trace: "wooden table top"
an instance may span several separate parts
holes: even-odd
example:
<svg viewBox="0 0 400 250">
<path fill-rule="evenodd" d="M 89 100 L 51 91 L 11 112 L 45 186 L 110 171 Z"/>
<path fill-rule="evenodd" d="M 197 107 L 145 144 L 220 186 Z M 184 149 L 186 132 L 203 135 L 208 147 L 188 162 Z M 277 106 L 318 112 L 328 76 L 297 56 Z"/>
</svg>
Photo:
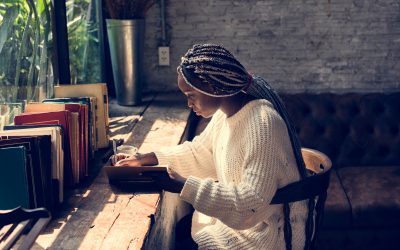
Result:
<svg viewBox="0 0 400 250">
<path fill-rule="evenodd" d="M 82 187 L 72 190 L 60 213 L 54 217 L 47 227 L 37 239 L 32 249 L 141 249 L 146 236 L 149 232 L 151 220 L 156 212 L 160 199 L 160 193 L 125 193 L 117 191 L 109 185 L 105 172 L 100 166 L 98 171 L 94 173 L 91 179 Z M 126 144 L 138 147 L 140 153 L 150 152 L 161 147 L 178 144 L 184 131 L 188 118 L 189 112 L 183 95 L 176 92 L 153 94 L 146 97 L 142 105 L 134 107 L 126 107 L 118 106 L 115 100 L 110 100 L 109 106 L 110 124 L 110 133 L 111 139 L 124 139 Z M 95 164 L 104 164 L 98 158 Z"/>
</svg>

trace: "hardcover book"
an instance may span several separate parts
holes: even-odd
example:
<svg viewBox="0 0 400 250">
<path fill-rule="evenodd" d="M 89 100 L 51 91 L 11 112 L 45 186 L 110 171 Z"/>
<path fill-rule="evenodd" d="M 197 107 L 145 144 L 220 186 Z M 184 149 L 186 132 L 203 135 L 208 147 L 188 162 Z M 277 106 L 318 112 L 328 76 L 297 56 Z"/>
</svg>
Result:
<svg viewBox="0 0 400 250">
<path fill-rule="evenodd" d="M 28 178 L 26 171 L 26 150 L 24 146 L 17 146 L 19 147 L 0 148 L 0 168 L 1 173 L 0 178 L 0 209 L 4 210 L 11 209 L 16 207 L 21 206 L 25 208 L 31 208 L 29 193 Z"/>
<path fill-rule="evenodd" d="M 52 210 L 54 206 L 53 196 L 54 196 L 52 184 L 51 171 L 51 137 L 47 134 L 42 136 L 23 137 L 19 136 L 9 136 L 0 138 L 0 148 L 4 148 L 20 146 L 24 146 L 26 150 L 26 156 L 27 160 L 26 165 L 27 178 L 28 182 L 31 207 L 36 208 L 41 207 L 45 207 Z"/>
<path fill-rule="evenodd" d="M 86 126 L 87 119 L 85 109 L 85 105 L 74 103 L 30 103 L 26 105 L 24 113 L 30 113 L 62 111 L 66 110 L 71 112 L 71 132 L 72 130 L 71 139 L 73 140 L 72 144 L 74 145 L 79 144 L 71 148 L 73 157 L 72 160 L 73 160 L 72 164 L 74 169 L 74 175 L 73 177 L 76 184 L 81 180 L 87 175 L 88 163 L 87 124 Z"/>
<path fill-rule="evenodd" d="M 96 97 L 97 106 L 96 113 L 96 134 L 97 148 L 105 148 L 109 146 L 109 142 L 108 127 L 109 123 L 108 108 L 108 98 L 107 87 L 105 83 L 95 83 L 91 84 L 85 84 L 63 85 L 59 85 L 54 87 L 55 97 L 82 97 L 89 96 Z"/>
<path fill-rule="evenodd" d="M 75 184 L 75 172 L 78 167 L 76 166 L 77 160 L 75 159 L 76 155 L 78 144 L 74 143 L 75 142 L 73 133 L 74 133 L 72 126 L 72 117 L 71 112 L 67 111 L 58 111 L 56 112 L 38 113 L 22 114 L 15 117 L 14 120 L 15 125 L 61 125 L 63 128 L 65 136 L 67 139 L 67 143 L 65 144 L 64 153 L 65 161 L 64 170 L 65 184 L 71 187 Z"/>
<path fill-rule="evenodd" d="M 53 183 L 54 192 L 58 194 L 58 199 L 59 203 L 63 202 L 64 192 L 63 193 L 64 181 L 64 161 L 63 138 L 62 130 L 61 126 L 57 125 L 41 125 L 33 126 L 25 125 L 23 126 L 6 126 L 4 131 L 0 131 L 0 137 L 5 138 L 9 138 L 15 136 L 32 136 L 49 135 L 51 138 L 51 174 L 54 184 Z"/>
<path fill-rule="evenodd" d="M 57 98 L 45 99 L 41 101 L 44 103 L 65 103 L 63 104 L 72 103 L 77 103 L 83 105 L 85 113 L 84 118 L 85 116 L 85 126 L 84 126 L 86 131 L 85 142 L 88 147 L 88 159 L 94 157 L 94 153 L 96 149 L 95 134 L 95 110 L 94 110 L 96 98 L 94 97 L 70 97 L 68 98 Z"/>
</svg>

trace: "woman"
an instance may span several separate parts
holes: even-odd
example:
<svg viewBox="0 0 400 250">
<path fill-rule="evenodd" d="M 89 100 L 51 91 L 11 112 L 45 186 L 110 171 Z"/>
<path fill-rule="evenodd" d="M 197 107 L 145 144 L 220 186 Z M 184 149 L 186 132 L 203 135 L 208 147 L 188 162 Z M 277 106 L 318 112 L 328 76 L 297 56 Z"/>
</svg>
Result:
<svg viewBox="0 0 400 250">
<path fill-rule="evenodd" d="M 212 44 L 194 45 L 183 57 L 178 69 L 178 87 L 186 95 L 189 107 L 198 115 L 212 118 L 204 131 L 191 142 L 186 142 L 180 145 L 144 155 L 131 156 L 118 162 L 117 166 L 128 165 L 133 166 L 163 164 L 169 165 L 169 173 L 174 185 L 165 185 L 166 190 L 180 193 L 180 197 L 191 204 L 195 209 L 192 221 L 192 230 L 191 234 L 199 249 L 284 249 L 289 246 L 293 249 L 303 249 L 307 243 L 305 239 L 305 227 L 308 216 L 307 202 L 293 202 L 285 212 L 290 218 L 291 243 L 285 242 L 284 231 L 284 213 L 282 205 L 269 205 L 277 189 L 305 177 L 305 169 L 297 139 L 289 123 L 284 109 L 277 96 L 262 78 L 250 75 L 231 53 L 221 46 Z"/>
</svg>

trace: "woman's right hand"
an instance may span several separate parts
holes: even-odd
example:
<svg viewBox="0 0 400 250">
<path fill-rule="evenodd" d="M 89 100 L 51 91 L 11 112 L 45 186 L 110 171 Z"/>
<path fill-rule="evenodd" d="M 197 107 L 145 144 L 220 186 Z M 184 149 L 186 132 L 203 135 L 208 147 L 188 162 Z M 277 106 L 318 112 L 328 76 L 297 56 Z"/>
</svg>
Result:
<svg viewBox="0 0 400 250">
<path fill-rule="evenodd" d="M 141 166 L 151 166 L 158 165 L 159 163 L 157 158 L 154 152 L 150 152 L 152 153 L 143 153 L 145 154 L 140 153 L 134 154 L 136 155 L 118 154 L 116 156 L 116 160 L 113 165 L 116 166 L 130 166 L 134 167 Z"/>
<path fill-rule="evenodd" d="M 115 166 L 141 166 L 141 161 L 140 163 L 138 155 L 132 155 L 121 153 L 117 154 L 112 156 L 112 164 Z"/>
</svg>

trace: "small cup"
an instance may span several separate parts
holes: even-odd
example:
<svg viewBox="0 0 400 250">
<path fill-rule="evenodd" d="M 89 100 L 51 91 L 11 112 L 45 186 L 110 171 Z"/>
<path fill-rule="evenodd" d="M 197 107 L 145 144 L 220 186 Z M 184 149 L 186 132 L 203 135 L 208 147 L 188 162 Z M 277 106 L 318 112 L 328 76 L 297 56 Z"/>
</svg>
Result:
<svg viewBox="0 0 400 250">
<path fill-rule="evenodd" d="M 122 145 L 117 147 L 116 154 L 121 153 L 131 155 L 135 155 L 138 151 L 138 149 L 136 147 L 128 145 Z M 116 155 L 112 155 L 110 158 L 112 166 L 113 165 L 115 165 L 117 161 L 116 159 Z"/>
<path fill-rule="evenodd" d="M 132 155 L 136 154 L 138 151 L 138 149 L 136 147 L 128 145 L 122 145 L 117 147 L 117 153 L 122 153 Z"/>
</svg>

